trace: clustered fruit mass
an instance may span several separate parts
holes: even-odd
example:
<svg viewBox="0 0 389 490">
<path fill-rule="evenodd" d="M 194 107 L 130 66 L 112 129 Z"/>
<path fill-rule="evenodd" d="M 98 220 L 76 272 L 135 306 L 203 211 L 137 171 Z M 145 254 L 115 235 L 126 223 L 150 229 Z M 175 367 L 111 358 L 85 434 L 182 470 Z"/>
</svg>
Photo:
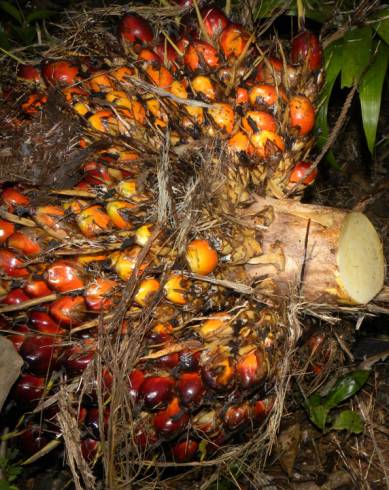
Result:
<svg viewBox="0 0 389 490">
<path fill-rule="evenodd" d="M 135 276 L 138 282 L 119 332 L 124 339 L 141 320 L 144 310 L 151 314 L 137 365 L 125 375 L 134 412 L 133 440 L 143 450 L 161 451 L 164 457 L 181 462 L 200 458 L 200 450 L 209 455 L 243 432 L 263 423 L 273 404 L 271 379 L 281 354 L 277 348 L 284 335 L 277 313 L 211 282 L 202 280 L 189 273 L 222 280 L 231 265 L 239 275 L 239 266 L 248 255 L 261 254 L 260 241 L 252 230 L 231 232 L 229 241 L 211 232 L 191 232 L 183 254 L 174 247 L 169 229 L 159 230 L 153 217 L 157 191 L 147 183 L 147 175 L 156 176 L 156 169 L 147 159 L 147 148 L 162 152 L 168 137 L 171 152 L 199 141 L 211 141 L 228 163 L 214 201 L 214 213 L 244 204 L 251 191 L 281 198 L 296 182 L 301 188 L 312 183 L 316 175 L 306 159 L 313 142 L 312 131 L 315 121 L 315 99 L 322 79 L 322 51 L 316 36 L 304 30 L 289 43 L 268 42 L 262 51 L 259 40 L 241 25 L 231 22 L 218 7 L 204 7 L 199 20 L 194 11 L 182 18 L 180 35 L 156 36 L 150 22 L 136 14 L 126 14 L 119 23 L 119 37 L 126 55 L 122 63 L 109 67 L 85 57 L 78 59 L 44 60 L 40 66 L 20 65 L 17 77 L 33 87 L 20 105 L 27 121 L 36 118 L 44 110 L 50 96 L 48 90 L 54 87 L 84 123 L 85 132 L 80 144 L 83 148 L 108 135 L 115 144 L 98 152 L 82 166 L 83 178 L 75 188 L 56 193 L 45 203 L 34 202 L 34 190 L 22 185 L 3 185 L 1 192 L 0 251 L 2 329 L 26 362 L 24 370 L 12 391 L 11 398 L 27 412 L 56 390 L 53 373 L 65 373 L 69 379 L 82 375 L 95 360 L 98 318 L 115 312 L 127 283 Z M 32 454 L 58 434 L 55 404 L 36 416 L 27 417 L 19 445 Z M 81 404 L 78 415 L 84 457 L 92 461 L 98 452 L 102 418 L 98 415 L 96 394 L 93 389 Z M 109 392 L 113 378 L 108 366 L 104 367 L 102 385 L 106 403 L 104 426 L 109 420 Z M 177 156 L 179 172 L 185 170 L 185 157 Z"/>
</svg>

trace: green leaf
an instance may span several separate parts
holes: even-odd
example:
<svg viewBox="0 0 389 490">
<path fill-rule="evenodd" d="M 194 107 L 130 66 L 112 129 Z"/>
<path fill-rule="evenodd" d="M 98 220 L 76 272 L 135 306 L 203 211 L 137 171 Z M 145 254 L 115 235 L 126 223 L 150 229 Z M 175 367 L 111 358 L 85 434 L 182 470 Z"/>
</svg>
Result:
<svg viewBox="0 0 389 490">
<path fill-rule="evenodd" d="M 342 66 L 343 44 L 340 40 L 337 42 L 332 44 L 324 50 L 324 55 L 326 75 L 325 83 L 320 94 L 319 109 L 316 118 L 316 122 L 317 144 L 319 148 L 323 148 L 327 140 L 329 134 L 328 123 L 328 106 L 333 87 L 341 71 Z M 327 155 L 327 160 L 334 166 L 336 166 L 335 158 L 331 150 Z"/>
<path fill-rule="evenodd" d="M 344 410 L 337 416 L 332 426 L 333 429 L 338 430 L 346 430 L 351 433 L 355 434 L 359 434 L 363 432 L 363 422 L 362 418 L 360 414 L 354 411 L 350 410 Z"/>
<path fill-rule="evenodd" d="M 14 6 L 11 2 L 5 1 L 0 1 L 0 9 L 1 9 L 12 17 L 21 25 L 23 24 L 23 19 L 22 15 L 17 7 Z"/>
<path fill-rule="evenodd" d="M 3 480 L 0 480 L 0 490 L 18 490 L 18 488 L 16 486 L 12 485 L 10 485 L 7 481 Z"/>
<path fill-rule="evenodd" d="M 378 21 L 373 25 L 373 26 L 376 31 L 383 40 L 389 45 L 389 8 L 385 8 L 381 10 L 374 17 L 372 17 Z"/>
<path fill-rule="evenodd" d="M 344 39 L 342 58 L 341 88 L 350 87 L 356 82 L 358 82 L 365 69 L 367 68 L 371 58 L 371 50 L 373 33 L 371 27 L 364 27 L 360 28 L 355 28 L 350 30 L 345 34 Z"/>
<path fill-rule="evenodd" d="M 26 45 L 30 45 L 35 40 L 36 36 L 36 31 L 35 27 L 25 27 L 11 26 L 13 31 L 14 31 L 20 40 Z"/>
<path fill-rule="evenodd" d="M 57 12 L 53 10 L 43 9 L 39 9 L 41 10 L 36 10 L 27 15 L 26 20 L 27 23 L 31 23 L 35 21 L 49 18 L 55 15 Z"/>
<path fill-rule="evenodd" d="M 322 24 L 330 20 L 333 15 L 333 7 L 331 6 L 320 5 L 320 8 L 312 8 L 306 7 L 304 11 L 305 17 L 313 20 L 317 22 Z M 292 16 L 297 16 L 297 8 L 291 8 L 285 14 Z"/>
<path fill-rule="evenodd" d="M 369 150 L 372 154 L 375 146 L 377 128 L 380 111 L 383 85 L 388 65 L 389 57 L 389 46 L 381 42 L 378 47 L 376 58 L 363 77 L 359 89 L 359 95 L 361 106 L 363 127 Z"/>
<path fill-rule="evenodd" d="M 5 31 L 0 22 L 0 47 L 1 47 L 6 50 L 10 48 L 10 44 L 9 40 L 8 35 Z"/>
<path fill-rule="evenodd" d="M 320 405 L 310 406 L 310 402 L 308 399 L 308 414 L 310 419 L 312 423 L 316 425 L 319 429 L 324 430 L 325 428 L 326 423 L 328 414 L 330 410 L 323 405 Z"/>
<path fill-rule="evenodd" d="M 370 374 L 370 371 L 361 370 L 357 370 L 350 373 L 339 379 L 329 392 L 323 399 L 323 406 L 329 410 L 336 407 L 341 403 L 355 394 L 366 382 Z"/>
<path fill-rule="evenodd" d="M 257 9 L 254 13 L 254 20 L 257 20 L 263 18 L 269 17 L 273 15 L 274 10 L 281 7 L 285 7 L 285 1 L 281 0 L 266 0 L 268 1 L 263 1 L 259 2 L 259 5 Z"/>
</svg>

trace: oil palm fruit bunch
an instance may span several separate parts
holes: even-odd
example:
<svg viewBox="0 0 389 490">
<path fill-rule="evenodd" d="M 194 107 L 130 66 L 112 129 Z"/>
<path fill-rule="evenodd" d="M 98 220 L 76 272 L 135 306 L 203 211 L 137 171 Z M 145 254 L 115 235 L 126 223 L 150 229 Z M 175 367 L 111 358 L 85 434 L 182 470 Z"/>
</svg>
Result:
<svg viewBox="0 0 389 490">
<path fill-rule="evenodd" d="M 111 64 L 103 58 L 97 67 L 88 59 L 43 60 L 40 66 L 20 66 L 18 77 L 34 86 L 20 106 L 28 121 L 43 112 L 53 89 L 65 99 L 85 128 L 80 145 L 91 148 L 100 139 L 110 143 L 97 151 L 82 165 L 83 178 L 72 189 L 57 189 L 43 200 L 39 189 L 7 183 L 1 189 L 0 254 L 3 329 L 25 360 L 25 368 L 11 395 L 25 412 L 57 392 L 59 376 L 73 381 L 94 370 L 101 335 L 124 344 L 139 334 L 132 347 L 137 361 L 121 372 L 133 417 L 127 428 L 138 449 L 181 462 L 202 458 L 262 423 L 273 407 L 272 383 L 282 356 L 281 346 L 286 334 L 280 313 L 226 285 L 246 278 L 242 263 L 261 252 L 261 238 L 257 230 L 224 218 L 249 200 L 251 191 L 280 198 L 294 185 L 300 188 L 312 183 L 315 177 L 307 158 L 313 142 L 312 131 L 315 120 L 315 99 L 322 79 L 321 48 L 315 36 L 304 31 L 289 43 L 262 41 L 239 24 L 232 22 L 216 7 L 207 7 L 182 18 L 180 32 L 157 34 L 150 22 L 136 14 L 126 14 L 118 24 L 119 37 L 125 55 Z M 84 393 L 77 413 L 83 456 L 92 461 L 99 453 L 99 439 L 112 422 L 111 392 L 113 375 L 109 359 L 103 356 L 104 369 Z M 61 432 L 56 419 L 55 395 L 52 404 L 26 418 L 22 445 L 34 453 Z M 193 222 L 185 228 L 187 189 L 199 174 L 209 196 L 193 199 Z M 161 220 L 161 187 L 169 190 L 169 215 Z M 95 391 L 97 383 L 104 401 L 104 414 Z M 168 161 L 168 171 L 161 169 L 161 160 Z"/>
</svg>

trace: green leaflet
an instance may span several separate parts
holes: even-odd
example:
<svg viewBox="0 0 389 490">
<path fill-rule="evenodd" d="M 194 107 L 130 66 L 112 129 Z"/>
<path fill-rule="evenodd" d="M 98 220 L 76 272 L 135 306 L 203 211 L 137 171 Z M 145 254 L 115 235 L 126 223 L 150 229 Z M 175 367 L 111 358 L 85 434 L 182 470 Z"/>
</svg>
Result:
<svg viewBox="0 0 389 490">
<path fill-rule="evenodd" d="M 5 1 L 0 1 L 0 9 L 2 10 L 12 17 L 21 25 L 23 24 L 23 17 L 21 13 L 18 8 L 14 6 L 11 2 Z"/>
<path fill-rule="evenodd" d="M 325 83 L 321 91 L 319 105 L 319 109 L 316 118 L 316 131 L 318 135 L 317 144 L 319 148 L 323 148 L 327 140 L 329 134 L 328 123 L 328 110 L 329 100 L 336 80 L 341 72 L 342 66 L 342 59 L 343 43 L 340 41 L 329 46 L 324 52 L 326 74 Z M 327 158 L 332 165 L 336 167 L 336 162 L 333 154 L 331 151 L 327 154 Z"/>
<path fill-rule="evenodd" d="M 354 411 L 350 410 L 345 410 L 338 414 L 338 415 L 335 419 L 331 427 L 336 430 L 346 430 L 351 433 L 355 434 L 359 434 L 363 432 L 363 421 L 360 414 Z"/>
<path fill-rule="evenodd" d="M 26 23 L 31 23 L 35 21 L 49 18 L 55 15 L 57 12 L 53 10 L 43 9 L 38 9 L 40 10 L 35 10 L 28 14 L 26 18 Z"/>
<path fill-rule="evenodd" d="M 285 1 L 281 0 L 265 0 L 267 1 L 263 1 L 259 2 L 259 6 L 258 7 L 254 12 L 253 16 L 255 21 L 256 20 L 263 18 L 270 17 L 273 13 L 275 9 L 280 8 L 284 8 L 287 6 Z"/>
<path fill-rule="evenodd" d="M 368 66 L 370 59 L 373 33 L 371 27 L 363 27 L 361 28 L 355 28 L 347 31 L 343 39 L 342 63 L 341 80 L 341 88 L 350 87 L 356 82 L 358 82 L 361 76 Z"/>
<path fill-rule="evenodd" d="M 360 370 L 355 371 L 351 372 L 339 379 L 326 396 L 323 398 L 322 403 L 326 408 L 330 409 L 334 408 L 347 399 L 355 394 L 365 383 L 370 375 L 370 371 Z"/>
<path fill-rule="evenodd" d="M 359 95 L 361 106 L 363 126 L 369 150 L 373 153 L 376 137 L 377 128 L 380 111 L 383 85 L 388 65 L 389 57 L 389 46 L 380 41 L 377 48 L 376 58 L 365 74 L 363 75 L 359 89 Z"/>
<path fill-rule="evenodd" d="M 385 8 L 381 10 L 380 10 L 378 14 L 373 17 L 378 21 L 373 26 L 376 31 L 379 35 L 386 43 L 387 44 L 389 44 L 389 8 Z"/>
</svg>

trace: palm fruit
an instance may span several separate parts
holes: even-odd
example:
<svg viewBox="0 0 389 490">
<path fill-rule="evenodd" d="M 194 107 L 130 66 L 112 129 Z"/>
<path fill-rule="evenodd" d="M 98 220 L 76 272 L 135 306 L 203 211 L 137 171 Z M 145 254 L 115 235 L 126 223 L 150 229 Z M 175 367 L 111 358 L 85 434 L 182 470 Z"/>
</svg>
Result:
<svg viewBox="0 0 389 490">
<path fill-rule="evenodd" d="M 43 61 L 41 73 L 37 68 L 19 69 L 19 76 L 38 86 L 21 106 L 26 118 L 34 118 L 48 101 L 41 84 L 55 85 L 83 125 L 82 148 L 108 136 L 113 146 L 91 152 L 82 167 L 83 177 L 75 188 L 59 190 L 37 204 L 28 197 L 35 191 L 5 184 L 1 197 L 4 212 L 0 221 L 0 265 L 4 294 L 0 311 L 7 319 L 7 329 L 27 364 L 14 390 L 14 398 L 30 409 L 54 387 L 43 376 L 62 369 L 71 380 L 94 367 L 99 328 L 118 340 L 142 332 L 134 349 L 136 362 L 122 370 L 134 416 L 130 424 L 134 442 L 143 450 L 182 462 L 200 458 L 233 441 L 235 436 L 262 424 L 272 409 L 272 385 L 282 353 L 280 349 L 286 334 L 280 314 L 225 286 L 225 282 L 247 282 L 243 264 L 262 253 L 260 229 L 273 221 L 269 209 L 256 218 L 258 227 L 246 226 L 231 219 L 238 208 L 246 205 L 253 191 L 280 198 L 294 186 L 309 186 L 316 175 L 305 176 L 315 117 L 315 98 L 321 81 L 321 53 L 317 38 L 308 33 L 266 56 L 258 53 L 260 41 L 213 6 L 202 9 L 202 30 L 192 27 L 178 39 L 159 38 L 149 22 L 136 14 L 126 14 L 119 23 L 119 38 L 128 57 L 108 70 L 82 69 L 78 60 Z M 99 456 L 100 434 L 95 409 L 83 407 L 81 451 L 88 462 Z M 169 186 L 174 200 L 167 219 L 158 221 L 158 186 L 162 185 L 160 155 L 167 149 L 170 160 Z M 195 205 L 195 225 L 188 227 L 185 188 L 198 175 L 202 175 L 207 201 Z M 105 406 L 109 407 L 112 378 L 110 360 L 104 358 L 103 375 L 88 392 L 93 405 L 97 405 L 96 384 L 102 387 Z M 119 326 L 110 322 L 123 307 L 123 297 L 127 303 Z M 203 156 L 198 147 L 208 152 L 208 167 L 203 168 Z"/>
</svg>

